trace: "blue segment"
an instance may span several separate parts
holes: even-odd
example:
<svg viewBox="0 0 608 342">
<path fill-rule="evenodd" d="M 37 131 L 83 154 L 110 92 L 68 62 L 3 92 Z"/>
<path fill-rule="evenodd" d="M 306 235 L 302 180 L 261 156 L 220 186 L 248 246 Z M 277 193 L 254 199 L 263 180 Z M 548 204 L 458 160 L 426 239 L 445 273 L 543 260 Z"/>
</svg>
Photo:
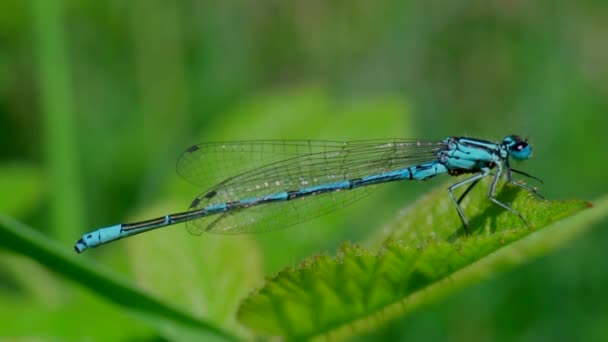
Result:
<svg viewBox="0 0 608 342">
<path fill-rule="evenodd" d="M 76 252 L 80 253 L 89 248 L 93 248 L 105 243 L 116 240 L 122 237 L 122 224 L 116 225 L 104 228 L 101 228 L 93 232 L 83 235 L 81 239 L 76 243 L 75 248 Z"/>
<path fill-rule="evenodd" d="M 344 189 L 348 189 L 350 186 L 350 181 L 342 181 L 344 182 L 329 183 L 329 184 L 314 186 L 303 188 L 297 191 L 298 195 L 302 195 L 320 192 L 330 191 L 335 190 Z"/>
<path fill-rule="evenodd" d="M 214 213 L 223 212 L 227 210 L 227 204 L 225 203 L 223 203 L 221 204 L 212 205 L 204 208 L 204 209 L 210 213 Z"/>
<path fill-rule="evenodd" d="M 477 160 L 463 159 L 454 158 L 450 158 L 447 163 L 447 166 L 452 169 L 460 169 L 469 170 L 475 168 L 478 162 Z"/>
<path fill-rule="evenodd" d="M 395 180 L 406 179 L 410 178 L 410 171 L 407 169 L 402 169 L 394 171 L 364 177 L 361 179 L 363 183 L 372 184 L 380 182 L 384 182 L 388 180 Z"/>
<path fill-rule="evenodd" d="M 264 197 L 264 200 L 278 201 L 283 200 L 287 200 L 288 198 L 288 192 L 284 191 L 279 193 Z"/>
<path fill-rule="evenodd" d="M 496 154 L 499 151 L 495 148 L 491 149 L 484 145 L 483 149 L 479 147 L 474 147 L 467 145 L 460 144 L 455 146 L 456 147 L 445 154 L 450 158 L 449 163 L 453 163 L 454 165 L 458 165 L 458 160 L 465 160 L 473 163 L 470 164 L 475 166 L 475 163 L 480 161 L 485 162 L 491 162 L 499 158 Z M 461 167 L 464 168 L 468 168 L 465 166 Z M 462 165 L 467 165 L 465 163 Z"/>
<path fill-rule="evenodd" d="M 242 205 L 246 205 L 251 204 L 260 199 L 256 198 L 246 198 L 248 199 L 243 199 L 238 201 L 238 203 Z"/>
<path fill-rule="evenodd" d="M 448 172 L 448 168 L 443 164 L 439 162 L 432 162 L 430 163 L 422 164 L 418 166 L 412 168 L 412 179 L 419 180 L 425 180 L 434 177 L 434 176 Z"/>
<path fill-rule="evenodd" d="M 459 205 L 462 199 L 482 177 L 493 176 L 489 199 L 508 211 L 519 215 L 516 211 L 494 197 L 494 189 L 502 172 L 506 172 L 508 181 L 538 195 L 535 189 L 513 182 L 511 172 L 534 178 L 524 172 L 510 169 L 509 158 L 522 161 L 531 157 L 533 151 L 527 141 L 515 135 L 508 135 L 499 143 L 468 137 L 448 137 L 442 141 L 378 140 L 347 142 L 307 141 L 264 141 L 213 143 L 196 145 L 188 149 L 178 161 L 178 172 L 194 183 L 206 183 L 200 170 L 209 170 L 210 164 L 218 169 L 210 171 L 211 177 L 226 176 L 212 180 L 216 185 L 204 191 L 202 195 L 194 199 L 188 211 L 130 224 L 122 224 L 101 228 L 85 235 L 75 243 L 74 249 L 79 253 L 91 248 L 132 235 L 186 221 L 201 223 L 192 233 L 236 230 L 240 232 L 256 232 L 269 227 L 260 228 L 254 224 L 263 221 L 264 215 L 273 215 L 272 220 L 265 221 L 274 224 L 291 225 L 352 202 L 363 195 L 359 189 L 371 185 L 402 180 L 426 180 L 438 175 L 447 173 L 454 176 L 471 173 L 471 177 L 457 182 L 449 188 L 448 193 L 455 205 L 464 227 L 468 229 L 468 221 Z M 285 212 L 278 210 L 264 210 L 263 206 L 275 202 L 287 201 L 296 198 L 303 199 L 293 202 Z M 325 193 L 340 191 L 338 197 L 352 192 L 357 194 L 344 200 L 316 201 Z M 246 215 L 250 207 L 260 207 L 252 218 L 242 216 L 231 221 L 229 227 L 223 219 L 227 214 Z M 452 190 L 465 185 L 469 186 L 457 200 L 453 197 Z M 282 184 L 316 184 L 299 189 L 286 186 L 279 188 Z M 251 159 L 252 166 L 242 162 Z M 318 180 L 328 180 L 320 185 Z"/>
<path fill-rule="evenodd" d="M 81 253 L 88 248 L 88 247 L 82 238 L 78 240 L 75 245 L 74 248 L 77 253 Z"/>
</svg>

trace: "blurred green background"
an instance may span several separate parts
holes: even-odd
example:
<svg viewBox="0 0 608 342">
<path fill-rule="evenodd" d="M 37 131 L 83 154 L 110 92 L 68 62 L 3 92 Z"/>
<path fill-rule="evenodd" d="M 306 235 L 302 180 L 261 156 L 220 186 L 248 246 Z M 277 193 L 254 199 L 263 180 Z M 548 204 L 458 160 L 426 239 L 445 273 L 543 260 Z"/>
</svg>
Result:
<svg viewBox="0 0 608 342">
<path fill-rule="evenodd" d="M 201 189 L 194 188 L 174 174 L 174 161 L 187 146 L 204 141 L 260 139 L 355 139 L 398 137 L 440 139 L 450 135 L 467 135 L 495 140 L 513 132 L 530 138 L 535 157 L 519 167 L 543 179 L 542 192 L 548 199 L 593 199 L 608 191 L 605 131 L 608 124 L 608 8 L 603 1 L 360 1 L 143 1 L 38 1 L 2 0 L 0 10 L 0 212 L 35 227 L 69 251 L 79 235 L 92 228 L 184 210 Z M 234 319 L 234 311 L 241 297 L 262 284 L 262 278 L 313 254 L 332 253 L 343 240 L 363 241 L 405 205 L 441 181 L 422 184 L 395 184 L 355 206 L 296 228 L 252 237 L 191 237 L 180 227 L 116 243 L 75 258 L 90 258 L 155 296 L 222 327 L 248 336 Z M 373 337 L 386 339 L 476 341 L 499 340 L 608 340 L 608 273 L 603 261 L 608 236 L 607 222 L 555 254 L 471 288 L 380 330 Z M 130 313 L 18 253 L 0 241 L 0 336 L 69 340 L 153 340 L 173 338 Z M 196 261 L 176 258 L 182 248 L 203 249 Z M 200 289 L 202 300 L 193 300 Z"/>
</svg>

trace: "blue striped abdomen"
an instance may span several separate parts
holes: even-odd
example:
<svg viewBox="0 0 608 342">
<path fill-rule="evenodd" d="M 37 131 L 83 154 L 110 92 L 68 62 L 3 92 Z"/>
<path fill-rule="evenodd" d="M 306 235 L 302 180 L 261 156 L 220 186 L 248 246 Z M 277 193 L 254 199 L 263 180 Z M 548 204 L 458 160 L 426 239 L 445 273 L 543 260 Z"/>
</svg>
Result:
<svg viewBox="0 0 608 342">
<path fill-rule="evenodd" d="M 220 204 L 210 205 L 204 208 L 210 214 L 258 205 L 276 202 L 287 201 L 327 193 L 352 190 L 367 186 L 383 183 L 402 180 L 425 180 L 440 174 L 447 173 L 448 169 L 441 162 L 435 161 L 402 169 L 374 175 L 342 181 L 328 183 L 314 186 L 310 186 L 295 190 L 287 190 L 274 193 L 264 196 L 247 198 Z M 198 205 L 198 201 L 194 204 Z"/>
</svg>

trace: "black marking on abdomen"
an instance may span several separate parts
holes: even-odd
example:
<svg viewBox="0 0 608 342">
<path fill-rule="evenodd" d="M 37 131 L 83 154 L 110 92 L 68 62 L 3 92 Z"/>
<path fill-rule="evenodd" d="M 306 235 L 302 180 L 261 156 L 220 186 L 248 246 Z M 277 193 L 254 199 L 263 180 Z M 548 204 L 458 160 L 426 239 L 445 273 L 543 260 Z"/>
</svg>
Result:
<svg viewBox="0 0 608 342">
<path fill-rule="evenodd" d="M 287 191 L 288 195 L 287 200 L 291 200 L 297 198 L 302 198 L 314 195 L 339 191 L 344 190 L 348 190 L 353 188 L 353 183 L 349 180 L 350 181 L 343 181 L 349 183 L 348 187 L 328 188 L 323 188 L 312 191 L 301 192 L 302 190 L 291 191 Z M 342 183 L 341 181 L 337 183 Z M 334 184 L 333 182 L 329 184 Z M 324 185 L 319 185 L 322 186 Z"/>
<path fill-rule="evenodd" d="M 197 207 L 201 200 L 201 199 L 197 197 L 197 198 L 194 199 L 190 205 L 189 209 L 190 208 L 192 208 Z"/>
<path fill-rule="evenodd" d="M 150 226 L 155 226 L 160 225 L 167 224 L 167 216 L 157 218 L 133 223 L 122 224 L 121 230 L 125 231 Z"/>
<path fill-rule="evenodd" d="M 169 216 L 169 222 L 174 223 L 182 222 L 188 219 L 201 217 L 204 216 L 208 215 L 208 213 L 206 209 L 199 209 L 195 211 L 183 212 L 170 215 Z"/>
<path fill-rule="evenodd" d="M 196 151 L 200 149 L 199 148 L 197 145 L 194 145 L 190 147 L 185 151 L 191 153 Z"/>
<path fill-rule="evenodd" d="M 298 198 L 302 198 L 326 192 L 327 191 L 320 190 L 308 192 L 301 192 L 297 190 L 295 191 L 289 191 L 287 192 L 288 194 L 287 200 L 297 199 Z"/>
<path fill-rule="evenodd" d="M 422 171 L 427 170 L 436 165 L 434 164 L 420 164 L 422 165 L 417 165 L 415 168 L 416 171 Z M 410 168 L 411 170 L 411 167 Z"/>
<path fill-rule="evenodd" d="M 292 191 L 287 191 L 287 200 L 290 200 L 298 197 L 298 191 L 294 190 L 290 190 Z"/>
</svg>

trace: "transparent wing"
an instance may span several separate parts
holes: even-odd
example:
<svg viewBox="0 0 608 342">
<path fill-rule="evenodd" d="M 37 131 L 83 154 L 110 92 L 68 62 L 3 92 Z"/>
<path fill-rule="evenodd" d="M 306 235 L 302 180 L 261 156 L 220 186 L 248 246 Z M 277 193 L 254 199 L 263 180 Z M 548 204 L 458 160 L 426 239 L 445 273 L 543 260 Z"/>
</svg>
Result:
<svg viewBox="0 0 608 342">
<path fill-rule="evenodd" d="M 379 185 L 370 185 L 358 189 L 326 193 L 285 201 L 250 207 L 227 212 L 220 215 L 210 216 L 186 222 L 188 230 L 192 235 L 200 235 L 203 231 L 218 234 L 229 234 L 260 233 L 289 227 L 313 219 L 349 205 L 373 192 Z"/>
<path fill-rule="evenodd" d="M 213 153 L 220 162 L 221 168 L 232 165 L 239 171 L 244 166 L 231 164 L 235 157 L 242 158 L 247 154 L 256 161 L 250 165 L 263 165 L 256 168 L 244 167 L 248 171 L 234 174 L 206 191 L 194 200 L 189 210 L 196 210 L 212 205 L 247 200 L 253 203 L 258 199 L 285 191 L 294 191 L 307 187 L 325 185 L 391 171 L 434 160 L 436 152 L 445 145 L 441 142 L 398 140 L 391 139 L 348 142 L 303 141 L 274 141 L 235 143 L 214 146 L 213 151 L 229 149 L 229 154 L 235 154 L 224 158 L 218 151 Z M 375 184 L 349 190 L 326 192 L 282 202 L 275 202 L 238 208 L 219 215 L 208 216 L 187 222 L 188 230 L 193 234 L 197 235 L 205 231 L 216 233 L 231 234 L 267 231 L 290 226 L 327 213 L 352 203 L 368 194 L 376 188 Z M 187 179 L 201 181 L 205 178 L 198 174 L 207 168 L 213 168 L 213 164 L 196 167 L 197 171 L 188 173 Z M 191 168 L 196 164 L 191 160 L 193 156 L 188 156 L 190 161 L 177 164 Z M 258 159 L 260 154 L 269 157 L 262 161 Z M 209 150 L 210 144 L 199 145 Z M 200 157 L 196 160 L 210 159 Z M 278 156 L 272 154 L 278 151 Z"/>
<path fill-rule="evenodd" d="M 363 140 L 350 142 L 311 140 L 266 140 L 223 142 L 213 142 L 194 145 L 190 147 L 179 156 L 176 167 L 178 174 L 188 181 L 202 188 L 208 188 L 220 182 L 231 178 L 242 173 L 294 157 L 334 151 L 353 148 L 358 146 L 379 145 L 392 143 L 404 140 L 396 139 L 379 139 L 375 140 Z"/>
<path fill-rule="evenodd" d="M 263 140 L 258 141 L 216 142 L 199 144 L 192 146 L 182 153 L 177 162 L 177 173 L 185 179 L 194 184 L 205 188 L 244 172 L 296 156 L 316 153 L 339 149 L 345 143 L 330 141 L 297 141 Z"/>
</svg>

